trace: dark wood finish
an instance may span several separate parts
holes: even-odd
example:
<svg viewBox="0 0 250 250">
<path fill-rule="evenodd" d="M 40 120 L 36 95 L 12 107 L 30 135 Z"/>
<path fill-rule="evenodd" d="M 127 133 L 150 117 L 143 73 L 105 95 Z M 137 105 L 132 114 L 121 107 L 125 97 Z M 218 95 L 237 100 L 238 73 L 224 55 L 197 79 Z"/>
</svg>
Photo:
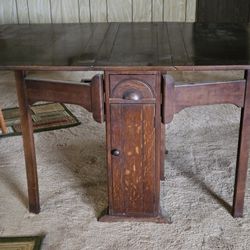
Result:
<svg viewBox="0 0 250 250">
<path fill-rule="evenodd" d="M 103 82 L 102 75 L 95 75 L 88 85 L 79 84 L 79 83 L 70 82 L 54 80 L 50 80 L 32 79 L 26 78 L 25 80 L 27 91 L 27 96 L 29 104 L 32 104 L 39 101 L 44 101 L 59 102 L 79 105 L 83 107 L 89 111 L 93 113 L 93 117 L 96 121 L 100 123 L 104 122 L 104 101 L 103 94 L 104 96 L 103 87 Z"/>
<path fill-rule="evenodd" d="M 99 25 L 95 24 L 95 27 L 91 27 L 92 30 L 90 38 L 87 43 L 86 47 L 82 49 L 78 55 L 81 55 L 77 58 L 72 57 L 72 59 L 73 64 L 76 59 L 81 65 L 89 65 L 95 63 L 97 56 L 98 56 L 100 47 L 104 41 L 108 37 L 106 37 L 109 30 L 109 26 L 113 26 L 112 25 L 105 23 L 103 23 Z M 84 35 L 84 34 L 85 33 L 81 34 Z"/>
<path fill-rule="evenodd" d="M 155 76 L 153 75 L 147 75 L 143 76 L 139 75 L 111 75 L 110 78 L 110 98 L 119 98 L 124 100 L 129 99 L 125 97 L 128 93 L 133 92 L 137 93 L 139 99 L 135 100 L 137 102 L 141 100 L 155 99 Z"/>
<path fill-rule="evenodd" d="M 234 217 L 242 217 L 243 215 L 244 201 L 245 189 L 247 177 L 249 150 L 250 126 L 250 71 L 246 71 L 246 78 L 247 80 L 245 96 L 244 105 L 241 112 L 241 116 L 239 136 L 238 153 L 237 158 L 236 169 L 235 184 L 233 204 L 233 209 L 232 213 Z"/>
<path fill-rule="evenodd" d="M 241 115 L 240 130 L 238 150 L 236 170 L 235 184 L 233 204 L 233 208 L 232 213 L 234 217 L 243 217 L 243 212 L 244 200 L 248 163 L 249 146 L 250 126 L 250 110 L 249 112 L 250 104 L 250 77 L 249 79 L 250 71 L 248 70 L 245 74 L 246 80 L 242 80 L 226 82 L 202 83 L 180 85 L 175 85 L 172 77 L 168 75 L 163 76 L 163 100 L 162 115 L 163 123 L 168 123 L 172 121 L 174 114 L 187 107 L 202 105 L 221 104 L 226 103 L 224 104 L 230 103 L 242 108 Z"/>
<path fill-rule="evenodd" d="M 249 24 L 179 23 L 114 23 L 108 24 L 101 23 L 97 24 L 54 24 L 18 25 L 0 25 L 0 69 L 19 70 L 125 70 L 149 70 L 166 72 L 167 70 L 242 69 L 250 69 L 249 63 L 250 59 L 249 48 Z"/>
<path fill-rule="evenodd" d="M 158 48 L 157 52 L 159 65 L 171 65 L 173 60 L 173 57 L 171 52 L 171 48 L 169 42 L 169 32 L 167 28 L 167 24 L 165 23 L 159 23 L 157 26 L 157 34 Z"/>
<path fill-rule="evenodd" d="M 202 83 L 183 84 L 175 85 L 174 80 L 171 76 L 165 75 L 163 78 L 163 100 L 162 113 L 163 123 L 167 124 L 171 122 L 173 118 L 174 114 L 179 112 L 185 108 L 195 106 L 205 105 L 220 104 L 233 104 L 239 107 L 243 107 L 244 103 L 245 89 L 246 81 L 242 80 L 226 82 Z"/>
<path fill-rule="evenodd" d="M 0 109 L 0 127 L 1 129 L 3 134 L 6 134 L 7 133 L 7 129 L 4 118 L 1 108 Z"/>
<path fill-rule="evenodd" d="M 135 66 L 142 65 L 147 66 L 156 65 L 158 60 L 156 50 L 157 52 L 157 26 L 153 24 L 148 25 L 148 23 L 120 23 L 119 29 L 117 33 L 116 37 L 110 56 L 109 60 L 105 65 L 124 66 Z"/>
<path fill-rule="evenodd" d="M 175 111 L 175 89 L 174 80 L 172 76 L 168 74 L 164 75 L 163 76 L 162 93 L 163 97 L 162 104 L 162 122 L 165 124 L 169 123 L 172 121 Z"/>
<path fill-rule="evenodd" d="M 166 24 L 166 27 L 168 31 L 169 35 L 169 45 L 171 49 L 171 53 L 172 63 L 174 65 L 192 65 L 194 64 L 189 56 L 187 52 L 185 43 L 184 42 L 182 31 L 182 27 L 180 23 L 171 23 L 171 22 Z"/>
<path fill-rule="evenodd" d="M 245 81 L 241 79 L 240 81 L 228 82 L 204 83 L 199 84 L 199 83 L 194 84 L 180 85 L 175 85 L 175 92 L 174 96 L 175 100 L 175 111 L 176 113 L 187 107 L 204 105 L 219 104 L 233 104 L 239 107 L 243 107 L 244 103 Z"/>
<path fill-rule="evenodd" d="M 130 217 L 139 218 L 139 220 L 145 220 L 156 221 L 160 210 L 159 205 L 161 154 L 160 156 L 161 142 L 160 98 L 160 75 L 156 72 L 152 73 L 144 72 L 144 74 L 137 72 L 134 74 L 129 74 L 122 72 L 106 72 L 106 81 L 105 85 L 106 93 L 106 113 L 107 117 L 106 121 L 107 131 L 107 151 L 108 171 L 109 181 L 108 185 L 109 195 L 109 208 L 108 215 L 100 220 L 103 221 L 110 221 L 119 220 L 123 216 L 125 221 Z M 130 95 L 134 98 L 130 104 L 128 102 L 126 93 L 133 93 L 134 90 L 138 95 Z M 140 99 L 144 99 L 143 104 Z M 149 102 L 145 102 L 149 99 Z"/>
<path fill-rule="evenodd" d="M 31 115 L 27 95 L 27 90 L 26 85 L 24 79 L 24 71 L 16 71 L 15 73 L 16 83 L 16 87 L 19 105 L 21 119 L 21 123 L 23 139 L 24 154 L 25 158 L 26 166 L 26 170 L 28 187 L 29 205 L 29 211 L 33 213 L 40 213 L 39 192 L 38 182 L 37 169 L 36 158 L 34 141 L 33 134 L 33 127 Z"/>
<path fill-rule="evenodd" d="M 237 23 L 241 22 L 246 23 L 250 21 L 249 17 L 250 11 L 250 2 L 247 0 L 197 0 L 197 12 L 196 16 L 198 21 L 201 22 L 222 22 Z"/>
<path fill-rule="evenodd" d="M 89 85 L 82 85 L 70 82 L 46 80 L 32 79 L 25 78 L 25 72 L 21 71 L 15 71 L 16 82 L 16 86 L 18 98 L 21 117 L 21 122 L 25 157 L 27 177 L 29 201 L 29 211 L 35 213 L 39 213 L 40 209 L 37 170 L 36 162 L 32 120 L 29 106 L 35 102 L 40 101 L 44 101 L 63 102 L 81 105 L 89 111 L 93 113 L 93 118 L 100 123 L 104 121 L 104 99 L 103 82 L 102 75 L 98 75 L 94 76 Z"/>
<path fill-rule="evenodd" d="M 105 66 L 107 65 L 110 59 L 110 54 L 111 56 L 112 51 L 115 41 L 120 25 L 119 23 L 111 23 L 109 27 L 109 29 L 103 42 L 98 52 L 98 54 L 96 58 L 95 64 Z"/>
<path fill-rule="evenodd" d="M 216 22 L 218 2 L 221 0 L 212 0 L 209 2 L 206 0 L 198 0 L 197 4 L 196 17 L 197 21 L 201 22 L 206 21 L 208 22 L 209 18 L 211 20 L 213 20 L 213 22 Z"/>
<path fill-rule="evenodd" d="M 102 123 L 105 121 L 104 108 L 104 87 L 103 76 L 99 74 L 93 77 L 91 83 L 91 111 L 93 114 L 93 116 L 94 120 L 100 123 Z"/>
<path fill-rule="evenodd" d="M 89 111 L 91 111 L 91 89 L 89 85 L 82 85 L 75 83 L 63 81 L 53 80 L 26 79 L 25 81 L 27 86 L 27 93 L 29 103 L 32 104 L 39 101 L 59 102 L 64 103 L 75 104 L 79 105 L 83 107 Z"/>
<path fill-rule="evenodd" d="M 249 86 L 249 77 L 245 80 L 225 82 L 177 85 L 169 75 L 165 75 L 162 82 L 161 75 L 168 71 L 185 70 L 193 71 L 204 70 L 250 70 L 249 37 L 250 24 L 178 23 L 123 23 L 107 24 L 18 25 L 0 25 L 0 70 L 16 70 L 17 91 L 20 107 L 28 185 L 30 212 L 39 213 L 39 202 L 38 185 L 32 122 L 28 105 L 38 101 L 57 101 L 80 105 L 92 113 L 95 120 L 99 122 L 106 121 L 109 214 L 101 218 L 102 221 L 130 220 L 162 222 L 159 209 L 160 180 L 164 177 L 164 124 L 171 122 L 175 113 L 187 107 L 212 104 L 229 103 L 242 107 L 242 113 L 236 175 L 233 211 L 235 217 L 242 216 L 246 178 L 249 142 Z M 89 84 L 82 86 L 74 83 L 25 78 L 24 70 L 64 70 L 68 71 L 93 70 L 105 70 L 105 87 L 101 75 L 95 76 Z"/>
<path fill-rule="evenodd" d="M 160 166 L 161 164 L 160 176 L 160 180 L 163 181 L 165 180 L 165 161 L 166 149 L 165 136 L 166 128 L 165 130 L 165 125 L 163 122 L 161 125 L 161 161 Z"/>
</svg>

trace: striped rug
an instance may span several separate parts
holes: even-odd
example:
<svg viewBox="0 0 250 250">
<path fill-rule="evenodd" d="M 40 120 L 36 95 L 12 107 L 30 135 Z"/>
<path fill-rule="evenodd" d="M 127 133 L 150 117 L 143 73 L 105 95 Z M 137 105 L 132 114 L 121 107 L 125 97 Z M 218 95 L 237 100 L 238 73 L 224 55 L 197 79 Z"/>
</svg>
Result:
<svg viewBox="0 0 250 250">
<path fill-rule="evenodd" d="M 33 122 L 34 132 L 39 132 L 71 127 L 79 125 L 80 123 L 76 117 L 70 112 L 64 104 L 58 103 L 48 103 L 44 104 L 35 105 L 31 106 L 32 120 Z M 20 135 L 21 133 L 20 116 L 18 107 L 14 107 L 16 108 L 11 108 L 3 109 L 3 114 L 6 124 L 8 130 L 7 134 L 2 134 L 2 132 L 0 129 L 0 137 L 7 136 Z"/>
<path fill-rule="evenodd" d="M 42 241 L 44 237 L 45 236 L 34 236 L 30 237 L 0 237 L 0 250 L 39 250 L 41 246 Z"/>
</svg>

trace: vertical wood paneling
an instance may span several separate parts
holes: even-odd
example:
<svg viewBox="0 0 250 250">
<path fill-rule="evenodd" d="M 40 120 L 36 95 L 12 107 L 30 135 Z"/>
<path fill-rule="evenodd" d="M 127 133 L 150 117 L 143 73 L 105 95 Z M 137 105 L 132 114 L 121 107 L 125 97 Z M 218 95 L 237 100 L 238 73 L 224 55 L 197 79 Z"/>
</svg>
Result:
<svg viewBox="0 0 250 250">
<path fill-rule="evenodd" d="M 164 21 L 177 21 L 184 22 L 186 19 L 186 0 L 177 0 L 164 0 Z M 188 1 L 190 0 L 187 0 Z"/>
<path fill-rule="evenodd" d="M 65 0 L 52 0 L 51 3 L 51 9 L 52 19 L 52 23 L 78 23 L 79 21 L 79 9 L 78 0 L 69 0 L 71 1 Z"/>
<path fill-rule="evenodd" d="M 5 24 L 18 23 L 17 12 L 16 4 L 15 0 L 0 0 L 0 24 Z"/>
<path fill-rule="evenodd" d="M 107 0 L 90 0 L 90 5 L 91 21 L 94 22 L 107 22 L 107 5 L 106 7 Z"/>
<path fill-rule="evenodd" d="M 83 23 L 90 22 L 90 9 L 89 0 L 79 0 L 79 8 L 80 22 Z"/>
<path fill-rule="evenodd" d="M 51 23 L 51 14 L 50 1 L 48 0 L 28 0 L 28 4 L 30 20 L 30 23 Z"/>
<path fill-rule="evenodd" d="M 148 22 L 152 21 L 156 22 L 167 21 L 181 21 L 194 22 L 196 19 L 196 12 L 197 0 L 69 0 L 0 0 L 0 24 L 9 23 L 59 23 L 110 22 Z M 211 6 L 213 1 L 219 1 L 217 0 L 211 0 Z"/>
<path fill-rule="evenodd" d="M 108 5 L 108 22 L 131 22 L 132 20 L 132 0 L 109 0 L 107 1 Z"/>
<path fill-rule="evenodd" d="M 196 18 L 196 8 L 197 0 L 185 0 L 187 1 L 186 4 L 186 22 L 195 22 Z"/>
<path fill-rule="evenodd" d="M 151 4 L 151 0 L 133 0 L 133 21 L 136 22 L 150 22 L 152 20 L 151 13 L 152 8 Z"/>
<path fill-rule="evenodd" d="M 220 0 L 211 0 L 208 2 L 204 0 L 199 0 L 198 4 L 197 15 L 198 13 L 197 18 L 198 22 L 208 22 L 206 21 L 216 22 L 217 20 L 217 14 L 219 3 Z"/>
<path fill-rule="evenodd" d="M 27 23 L 25 24 L 29 23 L 29 15 L 28 4 L 28 0 L 16 0 L 17 5 L 18 21 L 20 23 Z"/>
<path fill-rule="evenodd" d="M 163 1 L 165 0 L 153 0 L 152 13 L 152 21 L 155 22 L 159 22 L 163 21 Z"/>
<path fill-rule="evenodd" d="M 222 22 L 237 23 L 241 22 L 246 23 L 249 21 L 250 13 L 250 1 L 248 0 L 208 0 L 200 0 L 198 1 L 197 10 L 197 20 L 201 22 Z"/>
</svg>

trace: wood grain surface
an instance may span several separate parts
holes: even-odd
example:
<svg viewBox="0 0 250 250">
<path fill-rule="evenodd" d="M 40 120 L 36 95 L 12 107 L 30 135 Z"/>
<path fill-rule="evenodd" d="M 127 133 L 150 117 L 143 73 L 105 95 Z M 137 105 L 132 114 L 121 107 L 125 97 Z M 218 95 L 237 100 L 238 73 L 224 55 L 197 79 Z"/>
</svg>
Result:
<svg viewBox="0 0 250 250">
<path fill-rule="evenodd" d="M 246 23 L 250 21 L 250 2 L 247 0 L 201 0 L 197 1 L 197 20 L 201 22 L 226 22 L 237 23 L 241 22 L 242 23 Z"/>
<path fill-rule="evenodd" d="M 192 70 L 200 67 L 203 69 L 247 69 L 250 61 L 249 46 L 248 41 L 250 26 L 246 24 L 237 24 L 177 23 L 116 23 L 82 24 L 26 25 L 0 26 L 1 37 L 0 38 L 0 69 L 52 69 L 64 67 L 78 69 L 92 69 L 101 70 L 109 68 L 113 69 L 118 67 L 127 68 L 137 67 L 137 69 L 158 70 L 162 71 L 179 69 Z"/>
<path fill-rule="evenodd" d="M 0 3 L 0 23 L 14 23 L 12 24 L 18 23 L 17 11 L 16 4 L 15 0 L 1 0 Z"/>
<path fill-rule="evenodd" d="M 170 21 L 183 21 L 192 22 L 195 20 L 196 6 L 196 0 L 74 0 L 70 1 L 66 0 L 0 0 L 0 24 L 25 23 L 60 23 L 109 22 L 137 22 L 145 21 L 149 22 L 154 21 L 163 21 L 163 19 Z"/>
<path fill-rule="evenodd" d="M 163 21 L 164 11 L 163 5 L 164 1 L 165 0 L 153 0 L 152 3 L 152 21 L 157 22 L 161 22 Z"/>
<path fill-rule="evenodd" d="M 51 15 L 51 5 L 49 0 L 28 0 L 29 15 L 30 23 L 51 23 L 52 20 Z"/>
<path fill-rule="evenodd" d="M 90 5 L 91 21 L 94 22 L 106 22 L 108 21 L 107 16 L 107 9 L 106 0 L 94 0 L 96 1 L 92 1 L 91 0 Z"/>
<path fill-rule="evenodd" d="M 151 7 L 152 1 L 150 0 L 133 0 L 133 19 L 131 19 L 135 22 L 150 22 L 152 19 L 152 5 Z"/>
<path fill-rule="evenodd" d="M 132 0 L 109 0 L 107 1 L 108 5 L 108 21 L 111 22 L 128 22 L 132 20 Z"/>
<path fill-rule="evenodd" d="M 160 153 L 161 145 L 161 122 L 159 114 L 160 108 L 160 79 L 157 73 L 153 72 L 130 74 L 123 72 L 118 73 L 114 72 L 107 72 L 106 77 L 107 81 L 105 82 L 106 110 L 107 142 L 107 155 L 109 183 L 109 216 L 120 216 L 151 217 L 155 217 L 159 215 L 159 196 L 161 157 Z M 126 95 L 129 91 L 136 92 L 141 94 L 139 99 L 127 99 Z M 150 102 L 152 98 L 155 102 Z"/>
<path fill-rule="evenodd" d="M 164 0 L 164 21 L 173 21 L 171 20 L 182 22 L 186 20 L 186 1 L 188 0 L 178 0 L 180 1 L 172 0 Z"/>
<path fill-rule="evenodd" d="M 75 23 L 79 22 L 79 9 L 78 0 L 70 0 L 72 1 L 64 0 L 54 0 L 52 1 L 51 2 L 51 9 L 52 23 Z"/>
<path fill-rule="evenodd" d="M 28 0 L 19 0 L 17 2 L 16 0 L 18 20 L 18 23 L 30 23 L 29 13 L 29 9 Z"/>
<path fill-rule="evenodd" d="M 246 87 L 244 102 L 244 106 L 241 110 L 241 117 L 239 133 L 238 150 L 236 165 L 235 182 L 234 191 L 233 204 L 232 215 L 235 217 L 243 217 L 244 203 L 245 191 L 247 179 L 248 166 L 249 150 L 250 120 L 250 114 L 249 110 L 250 106 L 250 77 L 249 79 L 250 74 L 249 70 L 245 72 L 245 78 L 247 82 Z"/>
<path fill-rule="evenodd" d="M 88 0 L 80 0 L 78 1 L 79 3 L 79 13 L 80 23 L 84 23 L 88 22 L 87 23 L 91 21 L 90 5 L 90 1 Z"/>
</svg>

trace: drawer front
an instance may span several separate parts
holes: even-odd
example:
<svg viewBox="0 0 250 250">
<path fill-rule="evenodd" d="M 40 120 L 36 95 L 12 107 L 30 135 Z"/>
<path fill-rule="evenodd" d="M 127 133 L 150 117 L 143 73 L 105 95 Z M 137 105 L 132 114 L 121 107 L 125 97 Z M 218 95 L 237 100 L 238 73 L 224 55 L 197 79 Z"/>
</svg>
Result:
<svg viewBox="0 0 250 250">
<path fill-rule="evenodd" d="M 156 96 L 155 90 L 156 86 L 156 76 L 154 75 L 110 75 L 110 98 L 112 99 L 116 99 L 127 101 L 137 102 L 144 101 L 150 101 L 155 100 Z"/>
</svg>

